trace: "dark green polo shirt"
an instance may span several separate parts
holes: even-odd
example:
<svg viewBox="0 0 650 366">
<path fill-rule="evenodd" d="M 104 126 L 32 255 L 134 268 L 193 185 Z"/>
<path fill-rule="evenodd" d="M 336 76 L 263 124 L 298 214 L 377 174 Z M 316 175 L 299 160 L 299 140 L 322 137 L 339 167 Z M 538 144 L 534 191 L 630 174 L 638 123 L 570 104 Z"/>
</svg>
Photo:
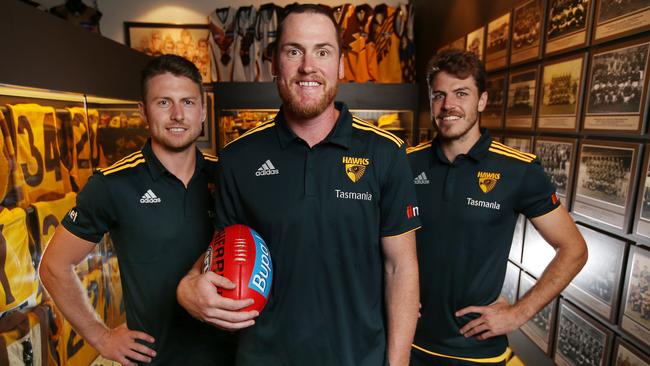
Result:
<svg viewBox="0 0 650 366">
<path fill-rule="evenodd" d="M 270 250 L 274 267 L 274 281 L 269 301 L 254 325 L 240 333 L 237 366 L 281 365 L 374 366 L 386 365 L 386 331 L 381 238 L 405 233 L 419 227 L 419 218 L 414 216 L 415 194 L 403 142 L 393 135 L 352 116 L 345 105 L 336 102 L 340 115 L 334 128 L 324 140 L 311 148 L 288 128 L 281 109 L 275 120 L 257 127 L 225 147 L 220 156 L 219 198 L 217 202 L 217 227 L 239 223 L 251 226 L 264 238 Z"/>
<path fill-rule="evenodd" d="M 213 230 L 211 214 L 213 198 L 212 191 L 216 178 L 216 157 L 205 156 L 197 150 L 195 172 L 186 189 L 180 180 L 166 170 L 153 153 L 150 140 L 141 151 L 130 155 L 110 167 L 96 171 L 77 198 L 77 205 L 65 218 L 62 223 L 73 235 L 92 242 L 99 242 L 106 231 L 110 233 L 119 263 L 128 328 L 145 332 L 157 339 L 153 347 L 158 353 L 151 364 L 183 365 L 231 365 L 233 361 L 225 362 L 235 347 L 230 340 L 232 337 L 194 319 L 178 305 L 175 294 L 178 282 L 208 246 Z"/>
<path fill-rule="evenodd" d="M 554 188 L 534 155 L 521 152 L 494 141 L 483 129 L 482 136 L 466 155 L 459 155 L 453 163 L 449 162 L 436 141 L 409 149 L 408 156 L 413 173 L 423 228 L 417 232 L 418 259 L 420 264 L 421 314 L 414 342 L 414 348 L 445 355 L 472 358 L 487 358 L 501 355 L 507 347 L 507 337 L 501 336 L 478 342 L 474 337 L 464 338 L 459 331 L 470 320 L 477 318 L 479 314 L 470 314 L 460 318 L 454 317 L 454 312 L 470 305 L 488 305 L 498 298 L 504 280 L 508 255 L 517 218 L 520 213 L 530 218 L 546 214 L 559 206 Z"/>
</svg>

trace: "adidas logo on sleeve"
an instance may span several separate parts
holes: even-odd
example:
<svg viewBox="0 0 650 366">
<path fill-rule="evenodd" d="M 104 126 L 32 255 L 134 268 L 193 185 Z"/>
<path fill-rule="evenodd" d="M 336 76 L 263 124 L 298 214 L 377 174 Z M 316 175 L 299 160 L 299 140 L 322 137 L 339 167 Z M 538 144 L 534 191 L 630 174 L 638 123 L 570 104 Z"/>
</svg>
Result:
<svg viewBox="0 0 650 366">
<path fill-rule="evenodd" d="M 160 203 L 161 199 L 155 195 L 155 193 L 150 189 L 140 198 L 140 203 Z"/>
<path fill-rule="evenodd" d="M 258 169 L 255 173 L 255 176 L 258 176 L 275 175 L 279 174 L 279 170 L 275 168 L 271 161 L 268 158 Z"/>
<path fill-rule="evenodd" d="M 430 182 L 427 177 L 425 173 L 426 172 L 423 172 L 414 178 L 414 184 L 430 184 Z"/>
</svg>

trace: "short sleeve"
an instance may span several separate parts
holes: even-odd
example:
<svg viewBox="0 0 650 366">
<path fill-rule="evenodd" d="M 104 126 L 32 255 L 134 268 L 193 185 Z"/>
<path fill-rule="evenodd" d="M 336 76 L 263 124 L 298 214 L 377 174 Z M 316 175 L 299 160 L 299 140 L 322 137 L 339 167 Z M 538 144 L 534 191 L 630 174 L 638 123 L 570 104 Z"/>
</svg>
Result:
<svg viewBox="0 0 650 366">
<path fill-rule="evenodd" d="M 552 211 L 560 205 L 559 200 L 556 195 L 556 188 L 551 182 L 538 160 L 527 165 L 525 174 L 524 174 L 518 198 L 516 210 L 529 218 L 537 217 Z"/>
<path fill-rule="evenodd" d="M 110 193 L 107 188 L 106 183 L 101 173 L 95 173 L 88 181 L 82 190 L 77 196 L 75 207 L 69 211 L 62 221 L 62 225 L 69 231 L 76 236 L 80 238 L 94 243 L 98 243 L 106 232 L 108 232 L 114 221 L 113 206 Z"/>
<path fill-rule="evenodd" d="M 389 165 L 386 175 L 386 179 L 382 182 L 380 207 L 381 213 L 381 236 L 383 237 L 399 235 L 417 228 L 421 225 L 419 217 L 419 213 L 412 173 L 405 151 L 404 145 L 393 154 L 392 162 Z"/>
</svg>

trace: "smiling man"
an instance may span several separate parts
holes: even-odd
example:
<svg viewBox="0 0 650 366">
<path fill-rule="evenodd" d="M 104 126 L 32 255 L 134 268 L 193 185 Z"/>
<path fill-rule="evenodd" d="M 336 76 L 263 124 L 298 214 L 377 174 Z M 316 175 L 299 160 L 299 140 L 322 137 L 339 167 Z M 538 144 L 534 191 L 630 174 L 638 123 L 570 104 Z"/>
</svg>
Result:
<svg viewBox="0 0 650 366">
<path fill-rule="evenodd" d="M 196 147 L 195 143 L 206 115 L 201 77 L 195 66 L 186 59 L 171 54 L 152 59 L 142 73 L 143 100 L 140 104 L 140 111 L 148 125 L 151 138 L 140 151 L 126 157 L 108 168 L 97 170 L 78 195 L 76 204 L 57 229 L 43 256 L 39 269 L 41 280 L 58 307 L 80 335 L 106 358 L 128 366 L 143 363 L 162 365 L 233 365 L 235 346 L 231 335 L 195 320 L 177 304 L 175 295 L 176 287 L 180 279 L 192 266 L 197 256 L 204 251 L 212 236 L 213 228 L 210 216 L 212 196 L 208 186 L 216 181 L 216 157 L 202 154 Z M 99 318 L 90 305 L 74 268 L 95 246 L 108 231 L 114 244 L 119 262 L 127 323 L 110 330 Z"/>
<path fill-rule="evenodd" d="M 201 275 L 197 267 L 178 285 L 179 302 L 197 318 L 226 329 L 246 328 L 240 334 L 237 366 L 278 365 L 407 366 L 418 310 L 418 272 L 413 231 L 419 227 L 412 177 L 406 157 L 404 142 L 395 136 L 352 116 L 345 105 L 334 101 L 338 82 L 343 76 L 340 42 L 331 12 L 321 6 L 305 4 L 292 7 L 279 27 L 273 67 L 283 104 L 276 118 L 250 131 L 225 147 L 220 157 L 219 194 L 217 201 L 217 228 L 236 223 L 246 224 L 258 231 L 268 244 L 274 264 L 274 281 L 270 299 L 262 313 L 235 311 L 250 304 L 250 299 L 237 302 L 219 297 L 214 286 L 233 288 L 232 282 L 211 272 Z"/>
<path fill-rule="evenodd" d="M 423 228 L 417 232 L 417 249 L 421 272 L 420 281 L 422 307 L 412 351 L 412 365 L 505 365 L 507 341 L 505 334 L 521 326 L 563 290 L 586 262 L 587 255 L 585 242 L 566 210 L 558 201 L 555 190 L 535 156 L 511 148 L 492 140 L 487 131 L 479 128 L 478 114 L 485 109 L 488 97 L 485 87 L 485 71 L 483 65 L 473 53 L 449 49 L 433 57 L 427 70 L 433 126 L 438 134 L 434 141 L 409 149 L 409 156 L 419 202 Z M 518 214 L 526 215 L 539 232 L 558 252 L 534 287 L 513 306 L 498 299 L 505 275 L 507 259 Z"/>
</svg>

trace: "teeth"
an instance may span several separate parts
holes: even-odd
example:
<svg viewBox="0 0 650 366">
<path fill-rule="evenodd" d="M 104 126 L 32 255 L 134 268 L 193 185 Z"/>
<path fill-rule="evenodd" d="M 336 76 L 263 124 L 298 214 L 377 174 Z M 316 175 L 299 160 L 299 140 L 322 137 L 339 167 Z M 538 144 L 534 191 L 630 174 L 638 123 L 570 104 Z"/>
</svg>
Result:
<svg viewBox="0 0 650 366">
<path fill-rule="evenodd" d="M 447 116 L 442 118 L 443 120 L 448 121 L 457 120 L 461 118 L 457 116 Z"/>
<path fill-rule="evenodd" d="M 182 132 L 185 130 L 182 128 L 170 128 L 170 131 L 173 132 Z"/>
<path fill-rule="evenodd" d="M 314 87 L 319 85 L 319 83 L 314 81 L 302 81 L 304 82 L 299 82 L 300 87 L 301 86 L 305 86 Z"/>
</svg>

